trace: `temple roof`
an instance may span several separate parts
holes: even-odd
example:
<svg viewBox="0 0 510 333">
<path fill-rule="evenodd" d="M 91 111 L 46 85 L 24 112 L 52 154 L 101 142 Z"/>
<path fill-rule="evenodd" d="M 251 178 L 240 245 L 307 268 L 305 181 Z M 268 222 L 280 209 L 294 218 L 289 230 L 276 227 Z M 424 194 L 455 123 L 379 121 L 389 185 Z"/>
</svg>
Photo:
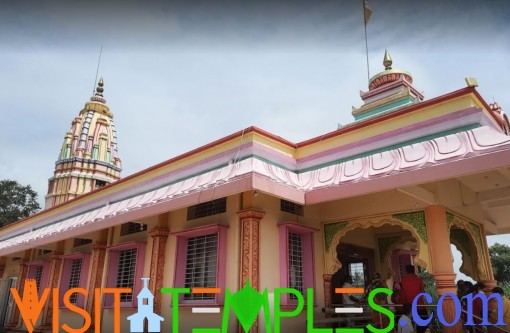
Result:
<svg viewBox="0 0 510 333">
<path fill-rule="evenodd" d="M 493 112 L 473 88 L 469 87 L 453 93 L 364 121 L 325 135 L 319 140 L 314 139 L 295 144 L 256 128 L 251 127 L 123 179 L 102 189 L 94 191 L 1 229 L 0 244 L 0 256 L 6 254 L 99 230 L 132 220 L 150 216 L 254 189 L 301 204 L 314 204 L 407 186 L 465 175 L 510 165 L 510 139 L 497 121 Z"/>
</svg>

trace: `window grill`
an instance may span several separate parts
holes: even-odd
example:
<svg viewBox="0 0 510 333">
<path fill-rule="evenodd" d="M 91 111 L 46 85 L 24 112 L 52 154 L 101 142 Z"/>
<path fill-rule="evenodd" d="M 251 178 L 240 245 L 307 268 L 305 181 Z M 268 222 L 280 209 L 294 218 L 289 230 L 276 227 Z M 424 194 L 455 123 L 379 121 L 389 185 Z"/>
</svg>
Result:
<svg viewBox="0 0 510 333">
<path fill-rule="evenodd" d="M 361 262 L 358 262 L 354 263 L 350 263 L 348 267 L 349 267 L 349 274 L 353 279 L 353 286 L 356 287 L 364 287 L 365 285 L 364 264 Z"/>
<path fill-rule="evenodd" d="M 303 254 L 302 239 L 302 235 L 290 232 L 289 231 L 288 238 L 288 245 L 289 249 L 288 253 L 289 281 L 289 287 L 298 290 L 303 294 Z M 290 299 L 296 299 L 296 296 L 294 294 L 290 294 Z"/>
<path fill-rule="evenodd" d="M 39 265 L 35 267 L 35 274 L 34 278 L 36 282 L 36 286 L 38 293 L 40 290 L 41 285 L 43 270 L 43 266 L 41 265 Z"/>
<path fill-rule="evenodd" d="M 78 288 L 79 286 L 82 267 L 83 259 L 73 259 L 70 274 L 68 288 L 68 290 L 74 288 Z M 73 304 L 77 304 L 78 295 L 77 293 L 73 293 L 70 298 L 70 302 Z"/>
<path fill-rule="evenodd" d="M 129 222 L 121 225 L 121 236 L 132 234 L 144 231 L 148 230 L 147 229 L 147 225 L 142 223 L 133 222 Z"/>
<path fill-rule="evenodd" d="M 134 285 L 134 282 L 136 265 L 137 249 L 129 249 L 127 250 L 120 251 L 119 256 L 117 275 L 116 288 L 129 288 L 133 289 Z M 130 302 L 134 299 L 132 293 L 122 293 L 120 296 L 120 302 Z"/>
<path fill-rule="evenodd" d="M 218 240 L 218 234 L 209 234 L 207 235 L 188 238 L 187 243 L 187 253 L 184 288 L 212 288 L 216 287 L 217 256 Z M 184 299 L 187 300 L 213 300 L 216 296 L 213 294 L 185 294 Z"/>
<path fill-rule="evenodd" d="M 304 212 L 304 210 L 303 205 L 301 205 L 282 199 L 281 198 L 281 203 L 280 205 L 281 211 L 287 212 L 293 214 L 303 216 Z"/>
<path fill-rule="evenodd" d="M 196 205 L 188 207 L 187 214 L 187 220 L 190 220 L 199 218 L 218 214 L 226 212 L 226 197 L 206 202 Z"/>
</svg>

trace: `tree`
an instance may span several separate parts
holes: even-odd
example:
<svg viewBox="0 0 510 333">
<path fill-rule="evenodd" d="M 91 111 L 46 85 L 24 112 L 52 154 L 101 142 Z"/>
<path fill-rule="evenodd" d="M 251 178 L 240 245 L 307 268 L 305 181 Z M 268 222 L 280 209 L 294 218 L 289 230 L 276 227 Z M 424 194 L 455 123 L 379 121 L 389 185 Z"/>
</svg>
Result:
<svg viewBox="0 0 510 333">
<path fill-rule="evenodd" d="M 503 244 L 496 243 L 489 248 L 490 256 L 494 274 L 495 279 L 500 282 L 506 282 L 510 281 L 510 247 Z"/>
<path fill-rule="evenodd" d="M 30 185 L 24 186 L 20 185 L 17 181 L 11 180 L 0 180 L 0 227 L 1 227 L 27 217 L 37 212 L 40 208 L 40 207 L 37 201 L 37 193 L 33 191 Z"/>
</svg>

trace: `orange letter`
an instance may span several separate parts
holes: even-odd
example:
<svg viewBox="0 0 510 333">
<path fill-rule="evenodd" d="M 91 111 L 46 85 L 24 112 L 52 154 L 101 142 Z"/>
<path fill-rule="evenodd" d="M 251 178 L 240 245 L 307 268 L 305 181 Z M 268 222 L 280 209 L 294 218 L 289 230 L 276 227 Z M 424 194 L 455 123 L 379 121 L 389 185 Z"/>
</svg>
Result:
<svg viewBox="0 0 510 333">
<path fill-rule="evenodd" d="M 75 329 L 66 324 L 62 325 L 62 327 L 66 332 L 73 333 L 83 333 L 88 330 L 91 324 L 91 318 L 89 314 L 83 309 L 75 305 L 70 302 L 70 298 L 72 294 L 77 293 L 87 295 L 87 290 L 80 288 L 70 288 L 64 295 L 64 305 L 70 310 L 83 316 L 84 318 L 84 325 L 79 329 Z"/>
<path fill-rule="evenodd" d="M 35 325 L 40 315 L 42 308 L 48 297 L 50 292 L 49 288 L 45 288 L 42 294 L 41 299 L 38 299 L 38 293 L 36 285 L 36 281 L 33 279 L 26 279 L 23 292 L 23 299 L 21 299 L 18 292 L 15 288 L 11 288 L 11 292 L 16 303 L 20 311 L 20 313 L 25 324 L 28 332 L 32 333 Z"/>
<path fill-rule="evenodd" d="M 120 333 L 120 298 L 121 294 L 126 293 L 132 293 L 132 289 L 130 288 L 107 288 L 103 289 L 103 291 L 106 295 L 106 293 L 110 293 L 114 294 L 114 300 L 113 304 L 114 308 L 114 333 Z"/>
<path fill-rule="evenodd" d="M 95 333 L 100 333 L 101 325 L 100 318 L 101 320 L 101 289 L 97 287 L 94 291 L 94 304 L 95 320 Z"/>
<path fill-rule="evenodd" d="M 53 302 L 52 323 L 53 330 L 52 328 L 53 333 L 59 333 L 59 290 L 57 289 L 53 289 L 53 293 L 52 298 Z"/>
</svg>

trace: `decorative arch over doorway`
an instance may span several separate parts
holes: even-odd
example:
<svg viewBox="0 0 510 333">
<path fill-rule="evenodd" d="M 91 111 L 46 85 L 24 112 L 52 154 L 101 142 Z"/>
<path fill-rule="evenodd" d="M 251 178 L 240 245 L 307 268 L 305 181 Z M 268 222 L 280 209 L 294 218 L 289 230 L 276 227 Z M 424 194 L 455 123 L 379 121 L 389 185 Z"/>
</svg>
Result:
<svg viewBox="0 0 510 333">
<path fill-rule="evenodd" d="M 470 276 L 476 280 L 490 280 L 490 271 L 486 256 L 484 254 L 484 245 L 482 237 L 482 227 L 475 222 L 451 212 L 447 212 L 447 221 L 450 237 L 450 242 L 455 245 L 462 255 L 463 262 L 467 259 L 473 263 L 471 268 L 467 265 L 463 264 L 460 270 L 463 273 Z"/>
<path fill-rule="evenodd" d="M 415 263 L 425 268 L 430 266 L 430 261 L 428 247 L 428 240 L 425 225 L 425 215 L 424 211 L 409 212 L 397 213 L 389 215 L 382 215 L 359 218 L 348 221 L 343 221 L 328 223 L 323 223 L 324 245 L 324 252 L 325 274 L 332 274 L 340 268 L 341 264 L 337 259 L 336 246 L 345 235 L 352 230 L 361 229 L 367 229 L 371 227 L 377 228 L 386 225 L 398 226 L 405 230 L 409 231 L 417 243 L 418 250 Z"/>
</svg>

